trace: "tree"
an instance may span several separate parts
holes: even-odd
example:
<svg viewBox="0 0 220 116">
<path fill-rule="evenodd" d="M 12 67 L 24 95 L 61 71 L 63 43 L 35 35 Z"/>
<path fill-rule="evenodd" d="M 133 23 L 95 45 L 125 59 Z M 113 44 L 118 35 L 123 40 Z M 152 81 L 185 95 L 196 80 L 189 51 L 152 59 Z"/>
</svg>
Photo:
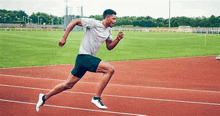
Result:
<svg viewBox="0 0 220 116">
<path fill-rule="evenodd" d="M 157 27 L 164 27 L 164 23 L 163 22 L 159 22 L 158 24 L 157 22 Z"/>
<path fill-rule="evenodd" d="M 219 15 L 216 19 L 217 21 L 216 22 L 216 26 L 219 27 L 220 27 L 220 17 Z"/>
<path fill-rule="evenodd" d="M 211 27 L 217 27 L 217 19 L 213 14 L 209 19 L 210 28 Z"/>
<path fill-rule="evenodd" d="M 164 22 L 163 24 L 164 19 L 162 18 L 158 18 L 154 21 L 156 21 L 156 26 L 159 27 L 164 27 Z"/>
<path fill-rule="evenodd" d="M 134 20 L 136 21 L 133 21 L 133 25 L 134 27 L 139 26 L 140 26 L 140 22 L 138 20 Z"/>
<path fill-rule="evenodd" d="M 7 23 L 12 21 L 12 19 L 9 14 L 5 14 L 4 18 L 4 22 Z"/>
<path fill-rule="evenodd" d="M 206 17 L 203 16 L 201 21 L 199 25 L 201 27 L 209 27 L 210 26 L 209 21 Z"/>
<path fill-rule="evenodd" d="M 89 17 L 89 18 L 93 18 L 97 20 L 101 20 L 99 21 L 103 20 L 103 16 L 101 15 L 94 15 L 96 16 L 92 15 L 90 16 Z"/>
<path fill-rule="evenodd" d="M 170 21 L 171 23 L 171 27 L 179 27 L 180 26 L 178 20 L 178 18 L 173 17 L 173 19 L 172 17 Z"/>
<path fill-rule="evenodd" d="M 169 25 L 169 19 L 166 19 L 162 22 L 164 23 L 164 27 L 168 27 Z"/>
<path fill-rule="evenodd" d="M 146 19 L 142 19 L 140 22 L 140 27 L 147 27 L 147 20 Z"/>
<path fill-rule="evenodd" d="M 41 22 L 41 24 L 45 23 L 46 24 L 52 24 L 52 19 L 54 25 L 57 24 L 62 24 L 61 21 L 62 23 L 64 17 L 58 17 L 51 15 L 45 14 L 47 13 L 43 13 L 37 12 L 39 13 L 34 13 L 30 16 L 28 16 L 25 12 L 21 10 L 19 11 L 9 11 L 4 9 L 0 9 L 0 23 L 25 23 L 25 19 L 26 19 L 29 17 L 29 20 L 32 20 L 32 23 L 37 24 Z M 167 19 L 159 18 L 155 19 L 150 16 L 142 16 L 138 17 L 134 16 L 126 16 L 122 17 L 117 17 L 117 20 L 115 26 L 128 25 L 133 25 L 134 27 L 138 26 L 143 27 L 158 27 L 156 26 L 163 27 L 168 27 L 169 25 L 169 19 Z M 195 17 L 191 18 L 183 16 L 181 17 L 172 17 L 171 20 L 171 27 L 186 26 L 199 27 L 197 26 L 204 27 L 220 27 L 220 16 L 216 16 L 212 15 L 212 16 L 208 18 L 203 16 L 204 17 Z M 101 21 L 102 19 L 103 21 L 103 16 L 101 15 L 92 15 L 88 17 L 90 18 L 94 18 Z M 73 15 L 70 17 L 75 18 L 80 18 L 82 17 Z"/>
<path fill-rule="evenodd" d="M 38 16 L 37 15 L 33 13 L 29 18 L 32 19 L 32 23 L 38 23 Z"/>
<path fill-rule="evenodd" d="M 190 22 L 190 18 L 188 18 L 184 16 L 182 17 L 177 17 L 179 25 L 180 26 L 190 26 L 191 25 Z"/>
<path fill-rule="evenodd" d="M 192 27 L 196 27 L 201 26 L 200 23 L 201 25 L 202 18 L 200 17 L 195 17 L 197 18 L 193 18 L 191 21 L 191 25 Z"/>
</svg>

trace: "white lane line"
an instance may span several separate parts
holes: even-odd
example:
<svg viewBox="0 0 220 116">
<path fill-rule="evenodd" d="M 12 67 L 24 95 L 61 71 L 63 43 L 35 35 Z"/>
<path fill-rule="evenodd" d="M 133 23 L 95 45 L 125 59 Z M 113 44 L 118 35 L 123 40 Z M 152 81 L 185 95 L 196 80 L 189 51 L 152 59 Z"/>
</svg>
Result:
<svg viewBox="0 0 220 116">
<path fill-rule="evenodd" d="M 4 33 L 0 33 L 0 34 L 5 35 L 14 36 L 19 37 L 23 37 L 27 38 L 31 39 L 29 38 L 36 39 L 41 39 L 54 40 L 58 40 L 58 38 L 52 38 L 46 37 L 42 37 L 28 36 L 20 35 L 16 34 Z M 83 40 L 81 39 L 70 39 L 70 41 L 75 40 L 73 41 L 78 40 Z"/>
<path fill-rule="evenodd" d="M 109 83 L 108 86 L 110 85 L 111 86 L 127 87 L 142 88 L 150 88 L 159 89 L 170 90 L 185 91 L 198 92 L 213 93 L 220 93 L 220 91 L 216 91 L 200 90 L 185 89 L 177 88 L 172 88 L 160 87 L 144 86 L 131 85 L 119 84 L 113 84 Z M 46 80 L 61 81 L 66 81 L 64 80 L 58 79 L 44 78 L 34 77 L 22 76 L 12 75 L 0 74 L 0 76 L 10 77 L 17 78 L 15 77 L 20 78 L 24 78 L 33 79 L 42 80 Z M 94 84 L 98 84 L 100 83 L 92 82 L 88 82 L 80 81 L 77 83 L 85 83 Z"/>
<path fill-rule="evenodd" d="M 48 107 L 61 108 L 65 109 L 78 110 L 84 111 L 97 112 L 104 113 L 115 114 L 128 115 L 139 116 L 137 115 L 141 116 L 139 115 L 143 116 L 147 116 L 145 115 L 139 114 L 129 113 L 119 112 L 111 111 L 97 110 L 92 109 L 78 108 L 74 107 L 62 106 L 54 105 L 44 104 L 44 106 Z M 12 100 L 0 99 L 0 101 L 5 102 L 15 103 L 24 104 L 32 105 L 36 105 L 36 103 L 28 102 L 18 101 Z"/>
<path fill-rule="evenodd" d="M 175 100 L 167 99 L 151 98 L 141 97 L 125 96 L 116 95 L 102 94 L 102 96 L 115 97 L 121 98 L 134 99 L 150 100 L 157 101 L 172 102 L 183 103 L 194 104 L 209 105 L 220 106 L 220 103 L 213 103 L 203 102 L 189 101 Z M 26 89 L 41 90 L 49 91 L 51 89 L 39 88 L 30 87 L 18 86 L 10 85 L 0 84 L 0 86 L 8 87 L 17 88 Z M 79 92 L 69 91 L 63 91 L 67 93 L 79 94 L 94 95 L 96 94 L 94 93 Z"/>
</svg>

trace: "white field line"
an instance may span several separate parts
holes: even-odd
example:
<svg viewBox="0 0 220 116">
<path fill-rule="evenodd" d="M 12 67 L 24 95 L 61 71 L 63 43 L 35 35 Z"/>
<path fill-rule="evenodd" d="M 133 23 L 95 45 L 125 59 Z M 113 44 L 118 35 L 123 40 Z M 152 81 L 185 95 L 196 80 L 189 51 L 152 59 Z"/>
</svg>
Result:
<svg viewBox="0 0 220 116">
<path fill-rule="evenodd" d="M 115 97 L 121 98 L 134 99 L 148 100 L 157 101 L 172 102 L 181 103 L 196 104 L 205 105 L 209 105 L 220 106 L 220 103 L 211 103 L 203 102 L 187 101 L 177 100 L 165 99 L 151 98 L 141 97 L 125 96 L 114 95 L 102 94 L 102 96 Z M 51 89 L 39 88 L 30 87 L 18 86 L 10 85 L 0 84 L 0 86 L 7 87 L 17 88 L 24 89 L 40 90 L 48 91 Z M 91 95 L 96 95 L 93 93 L 80 92 L 68 91 L 63 91 L 66 93 L 78 94 Z"/>
<path fill-rule="evenodd" d="M 41 39 L 46 40 L 44 39 L 53 40 L 58 38 L 52 38 L 46 37 L 48 38 L 43 37 L 39 37 L 29 36 L 20 35 L 14 34 L 4 33 L 0 33 L 0 34 L 5 35 L 15 36 L 19 37 L 23 37 L 37 39 Z M 81 40 L 83 39 L 69 39 L 68 41 Z M 62 37 L 61 35 L 60 38 Z"/>
<path fill-rule="evenodd" d="M 29 36 L 20 35 L 14 34 L 4 33 L 0 33 L 0 34 L 13 36 L 22 37 L 32 38 L 37 39 L 53 39 L 55 38 L 50 38 L 46 37 L 48 38 L 43 37 L 39 37 Z"/>
<path fill-rule="evenodd" d="M 90 109 L 80 108 L 72 107 L 62 106 L 54 105 L 44 104 L 44 106 L 48 107 L 61 108 L 65 109 L 78 110 L 84 111 L 97 112 L 104 113 L 115 114 L 128 115 L 139 116 L 137 115 L 141 116 L 139 115 L 144 116 L 145 116 L 147 115 L 136 114 L 130 113 L 118 112 L 110 111 L 98 110 Z M 36 105 L 36 103 L 28 102 L 18 101 L 12 100 L 0 99 L 0 101 L 5 102 L 15 103 L 24 104 L 32 105 Z"/>
<path fill-rule="evenodd" d="M 184 39 L 192 38 L 196 37 L 205 36 L 203 35 L 192 35 L 190 36 L 181 37 L 169 38 L 160 38 L 160 40 L 171 40 Z M 133 37 L 131 38 L 133 39 L 140 39 L 153 40 L 157 40 L 157 38 L 141 38 L 137 37 Z M 130 38 L 132 37 L 127 37 L 125 38 Z"/>
<path fill-rule="evenodd" d="M 141 88 L 149 88 L 160 89 L 169 90 L 184 91 L 198 92 L 213 93 L 220 93 L 220 91 L 216 91 L 200 90 L 184 89 L 177 88 L 173 88 L 159 87 L 143 86 L 132 85 L 118 84 L 110 84 L 109 82 L 108 86 L 113 86 L 126 87 Z M 32 77 L 22 76 L 12 75 L 0 74 L 0 76 L 10 77 L 17 78 L 25 78 L 30 79 L 45 80 L 60 81 L 62 82 L 66 80 L 56 79 L 46 78 Z M 98 84 L 100 83 L 92 82 L 86 82 L 80 81 L 77 83 L 85 83 L 94 84 Z"/>
</svg>

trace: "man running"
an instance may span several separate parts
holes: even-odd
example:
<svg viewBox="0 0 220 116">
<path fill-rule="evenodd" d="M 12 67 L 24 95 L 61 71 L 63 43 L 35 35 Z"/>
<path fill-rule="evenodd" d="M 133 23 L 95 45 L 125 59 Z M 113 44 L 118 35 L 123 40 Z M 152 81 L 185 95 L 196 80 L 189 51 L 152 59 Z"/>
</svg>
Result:
<svg viewBox="0 0 220 116">
<path fill-rule="evenodd" d="M 119 42 L 123 37 L 123 33 L 119 32 L 116 39 L 114 41 L 112 38 L 112 29 L 111 29 L 116 22 L 116 12 L 110 9 L 106 9 L 103 14 L 104 20 L 100 21 L 91 18 L 87 18 L 77 19 L 71 22 L 68 26 L 65 32 L 63 37 L 59 41 L 59 46 L 62 47 L 65 45 L 68 36 L 70 32 L 76 25 L 84 27 L 86 30 L 84 34 L 77 58 L 76 57 L 75 65 L 69 76 L 66 81 L 55 86 L 52 90 L 45 94 L 40 93 L 38 101 L 36 105 L 36 111 L 39 111 L 39 108 L 44 105 L 45 101 L 49 99 L 51 97 L 65 90 L 70 89 L 80 80 L 87 71 L 89 71 L 97 73 L 103 73 L 102 80 L 99 85 L 97 91 L 95 95 L 92 99 L 91 102 L 101 109 L 107 109 L 107 108 L 103 103 L 101 100 L 101 95 L 106 86 L 111 78 L 115 71 L 115 69 L 108 63 L 94 56 L 96 55 L 98 51 L 100 46 L 104 43 L 105 40 L 106 44 L 106 48 L 111 51 Z"/>
</svg>

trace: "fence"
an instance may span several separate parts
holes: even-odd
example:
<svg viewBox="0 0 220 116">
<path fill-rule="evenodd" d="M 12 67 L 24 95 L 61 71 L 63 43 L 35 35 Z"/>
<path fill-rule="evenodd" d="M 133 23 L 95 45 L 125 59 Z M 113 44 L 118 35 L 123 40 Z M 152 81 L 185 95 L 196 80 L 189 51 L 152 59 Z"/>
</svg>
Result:
<svg viewBox="0 0 220 116">
<path fill-rule="evenodd" d="M 63 29 L 58 29 L 44 28 L 0 28 L 0 31 L 63 31 Z"/>
<path fill-rule="evenodd" d="M 201 27 L 197 27 L 199 28 L 194 28 L 193 31 L 195 33 L 206 33 L 209 34 L 207 33 L 212 34 L 220 34 L 220 27 L 211 27 L 207 28 Z"/>
<path fill-rule="evenodd" d="M 139 28 L 133 27 L 114 27 L 113 30 L 118 31 L 132 31 L 147 32 L 181 32 L 196 33 L 200 33 L 215 34 L 220 34 L 220 28 L 218 27 L 204 27 L 200 28 L 202 27 L 196 27 L 198 28 L 193 27 L 185 29 L 182 29 L 178 27 L 174 27 L 170 28 L 166 27 L 157 27 L 147 28 L 143 28 L 137 27 Z"/>
<path fill-rule="evenodd" d="M 51 28 L 62 29 L 63 27 L 63 25 L 43 25 L 29 24 L 14 24 L 0 23 L 0 27 L 11 28 L 49 28 L 53 29 Z"/>
<path fill-rule="evenodd" d="M 116 31 L 131 31 L 148 32 L 183 32 L 196 33 L 200 33 L 205 34 L 203 33 L 212 34 L 220 34 L 220 27 L 191 27 L 187 29 L 182 29 L 178 27 L 174 27 L 170 28 L 166 27 L 155 27 L 147 28 L 149 27 L 144 28 L 140 27 L 113 27 L 112 29 Z M 26 24 L 8 24 L 0 23 L 0 31 L 56 31 L 63 30 L 64 26 L 62 25 L 44 25 Z M 73 30 L 74 31 L 81 31 L 84 29 L 81 27 L 76 26 Z"/>
<path fill-rule="evenodd" d="M 113 30 L 116 31 L 132 31 L 147 32 L 177 32 L 178 30 L 178 28 L 177 27 L 171 28 L 170 29 L 166 27 L 156 27 L 146 28 L 142 27 L 144 28 L 138 27 L 114 27 Z"/>
<path fill-rule="evenodd" d="M 0 23 L 0 31 L 56 31 L 65 29 L 64 25 L 43 25 L 27 24 L 6 24 Z M 84 29 L 81 27 L 77 26 L 72 30 L 75 31 L 81 31 Z"/>
</svg>

